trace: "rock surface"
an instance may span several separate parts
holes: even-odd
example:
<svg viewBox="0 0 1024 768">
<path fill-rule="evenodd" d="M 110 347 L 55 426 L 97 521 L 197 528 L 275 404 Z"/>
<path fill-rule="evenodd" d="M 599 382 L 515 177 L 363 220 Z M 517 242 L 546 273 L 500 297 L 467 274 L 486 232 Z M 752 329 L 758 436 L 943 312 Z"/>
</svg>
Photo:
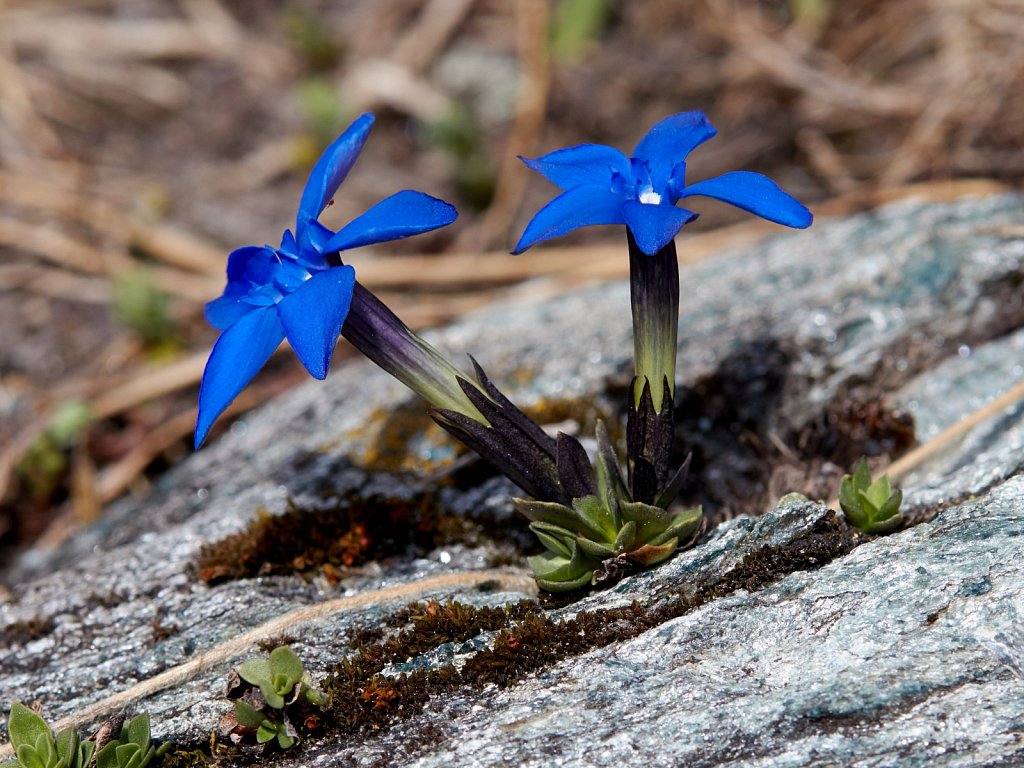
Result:
<svg viewBox="0 0 1024 768">
<path fill-rule="evenodd" d="M 942 508 L 928 523 L 805 563 L 783 562 L 769 578 L 753 581 L 620 642 L 558 661 L 508 688 L 460 689 L 379 734 L 333 743 L 312 742 L 280 761 L 288 765 L 586 766 L 623 765 L 1004 765 L 1024 761 L 1024 680 L 1024 636 L 1016 613 L 1024 603 L 1024 483 L 1018 473 L 1024 453 L 1022 408 L 981 426 L 905 480 L 907 506 Z M 279 516 L 293 503 L 313 506 L 344 498 L 411 499 L 431 484 L 423 479 L 451 458 L 451 445 L 427 428 L 392 456 L 395 414 L 418 411 L 402 387 L 368 365 L 356 362 L 273 402 L 163 478 L 148 499 L 116 503 L 101 522 L 56 553 L 31 553 L 6 571 L 11 593 L 0 606 L 0 699 L 39 700 L 51 722 L 186 661 L 280 614 L 329 599 L 485 568 L 494 552 L 474 541 L 443 543 L 414 557 L 398 554 L 347 573 L 341 583 L 282 574 L 207 585 L 196 580 L 192 564 L 202 545 L 243 529 L 260 508 Z M 767 425 L 798 425 L 844 393 L 885 391 L 887 404 L 913 412 L 919 440 L 926 440 L 1020 379 L 1024 305 L 1019 293 L 1024 247 L 1018 231 L 1023 198 L 1009 195 L 941 203 L 906 201 L 785 235 L 684 268 L 679 371 L 684 388 L 718 372 L 727 361 L 777 343 L 786 349 L 784 374 L 772 385 Z M 613 383 L 629 372 L 628 286 L 611 283 L 575 292 L 556 301 L 495 307 L 432 336 L 446 350 L 474 353 L 499 385 L 513 379 L 530 383 L 503 389 L 520 404 L 539 408 L 561 401 L 606 413 Z M 720 525 L 695 550 L 550 614 L 567 616 L 636 602 L 652 610 L 722 582 L 751 559 L 800 550 L 830 517 L 822 504 L 799 503 Z M 250 646 L 224 662 L 132 704 L 151 711 L 155 736 L 200 745 L 230 706 L 220 697 L 227 668 L 254 651 Z M 410 598 L 358 606 L 284 631 L 316 677 L 350 648 L 355 629 L 374 626 Z M 507 483 L 493 479 L 436 489 L 438 508 L 508 525 Z M 441 588 L 426 594 L 493 606 L 531 596 L 527 583 L 509 579 L 507 591 Z M 728 481 L 706 472 L 702 482 Z"/>
</svg>

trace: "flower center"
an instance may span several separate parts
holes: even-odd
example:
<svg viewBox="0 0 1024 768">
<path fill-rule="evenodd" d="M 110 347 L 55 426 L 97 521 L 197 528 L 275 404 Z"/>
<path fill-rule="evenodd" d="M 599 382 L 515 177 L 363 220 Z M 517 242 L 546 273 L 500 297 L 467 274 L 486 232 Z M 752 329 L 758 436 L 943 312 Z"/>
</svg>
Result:
<svg viewBox="0 0 1024 768">
<path fill-rule="evenodd" d="M 652 188 L 648 188 L 639 195 L 639 202 L 643 204 L 656 205 L 660 204 L 662 199 L 661 195 L 655 192 Z"/>
</svg>

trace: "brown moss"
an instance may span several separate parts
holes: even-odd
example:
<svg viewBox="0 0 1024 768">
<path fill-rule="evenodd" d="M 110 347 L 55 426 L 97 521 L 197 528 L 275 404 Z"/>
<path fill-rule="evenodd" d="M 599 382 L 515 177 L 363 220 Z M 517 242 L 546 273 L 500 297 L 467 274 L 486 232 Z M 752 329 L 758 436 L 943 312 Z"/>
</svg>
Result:
<svg viewBox="0 0 1024 768">
<path fill-rule="evenodd" d="M 314 509 L 300 508 L 290 499 L 285 514 L 273 515 L 262 509 L 245 530 L 203 547 L 193 565 L 198 578 L 209 583 L 232 579 L 284 573 L 305 572 L 324 566 L 345 568 L 359 565 L 369 560 L 406 552 L 411 548 L 428 549 L 434 546 L 443 528 L 449 536 L 457 523 L 449 521 L 442 526 L 435 495 L 423 492 L 410 498 L 377 497 L 364 500 L 355 496 Z"/>
<path fill-rule="evenodd" d="M 681 591 L 653 609 L 634 603 L 627 607 L 578 612 L 575 617 L 556 621 L 548 617 L 538 603 L 525 601 L 501 608 L 475 608 L 454 602 L 417 604 L 394 615 L 393 620 L 412 623 L 394 636 L 365 645 L 332 669 L 321 687 L 333 697 L 325 728 L 346 736 L 383 729 L 396 721 L 416 716 L 430 698 L 462 689 L 480 689 L 488 685 L 511 686 L 526 676 L 568 658 L 633 637 L 738 589 L 755 590 L 792 571 L 816 568 L 849 551 L 857 542 L 847 528 L 831 513 L 798 540 L 752 553 L 721 577 L 685 594 Z M 428 670 L 422 668 L 392 677 L 380 674 L 389 665 L 403 662 L 448 642 L 463 642 L 489 630 L 498 632 L 488 647 L 472 655 L 458 671 L 452 666 Z"/>
<path fill-rule="evenodd" d="M 32 641 L 51 634 L 56 626 L 52 617 L 34 617 L 30 619 L 17 621 L 0 629 L 0 646 L 22 646 Z"/>
</svg>

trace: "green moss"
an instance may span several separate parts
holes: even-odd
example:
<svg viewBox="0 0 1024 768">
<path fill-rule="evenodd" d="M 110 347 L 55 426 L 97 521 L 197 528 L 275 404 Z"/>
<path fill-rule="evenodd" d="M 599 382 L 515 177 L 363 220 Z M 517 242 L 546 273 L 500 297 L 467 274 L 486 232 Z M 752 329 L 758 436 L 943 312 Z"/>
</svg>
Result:
<svg viewBox="0 0 1024 768">
<path fill-rule="evenodd" d="M 393 615 L 388 622 L 410 625 L 389 637 L 369 642 L 332 669 L 320 686 L 331 695 L 332 704 L 325 718 L 325 730 L 345 736 L 387 728 L 391 723 L 416 716 L 430 698 L 465 689 L 478 690 L 489 685 L 507 687 L 566 658 L 629 639 L 738 589 L 753 591 L 786 574 L 796 571 L 816 568 L 849 551 L 857 542 L 841 522 L 831 513 L 805 535 L 790 544 L 754 552 L 720 578 L 684 595 L 683 590 L 654 609 L 634 603 L 627 607 L 578 612 L 575 617 L 556 621 L 548 617 L 538 603 L 526 601 L 499 608 L 476 608 L 453 602 L 416 604 Z M 451 666 L 428 670 L 422 668 L 394 676 L 380 674 L 389 665 L 404 662 L 446 643 L 460 643 L 484 632 L 497 632 L 490 646 L 472 655 L 458 670 Z"/>
</svg>

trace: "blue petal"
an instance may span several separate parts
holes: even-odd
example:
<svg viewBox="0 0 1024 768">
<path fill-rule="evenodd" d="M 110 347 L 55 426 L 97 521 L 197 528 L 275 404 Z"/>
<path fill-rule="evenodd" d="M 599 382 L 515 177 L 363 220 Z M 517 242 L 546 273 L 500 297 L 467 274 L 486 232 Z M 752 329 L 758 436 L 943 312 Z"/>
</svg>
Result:
<svg viewBox="0 0 1024 768">
<path fill-rule="evenodd" d="M 207 304 L 205 311 L 207 323 L 220 330 L 224 330 L 252 309 L 251 305 L 242 300 L 251 291 L 254 285 L 263 285 L 271 282 L 278 267 L 278 260 L 273 249 L 268 246 L 247 246 L 235 250 L 228 256 L 227 283 L 223 295 Z"/>
<path fill-rule="evenodd" d="M 298 244 L 299 259 L 313 266 L 326 267 L 327 264 L 323 254 L 327 253 L 326 246 L 335 233 L 327 227 L 315 220 L 309 220 L 302 231 L 302 239 Z"/>
<path fill-rule="evenodd" d="M 328 373 L 331 357 L 349 310 L 355 279 L 355 270 L 347 265 L 329 269 L 315 274 L 300 287 L 277 304 L 277 313 L 285 334 L 300 360 L 309 373 L 317 379 L 324 379 Z"/>
<path fill-rule="evenodd" d="M 203 375 L 199 396 L 199 407 L 195 435 L 195 445 L 197 449 L 203 443 L 212 424 L 264 365 L 284 337 L 282 326 L 273 307 L 266 307 L 248 313 L 222 333 L 213 347 Z"/>
<path fill-rule="evenodd" d="M 646 204 L 635 201 L 629 201 L 624 206 L 625 220 L 637 244 L 645 254 L 654 255 L 669 243 L 684 225 L 697 217 L 695 212 L 665 204 Z"/>
<path fill-rule="evenodd" d="M 583 186 L 568 190 L 555 198 L 537 213 L 529 223 L 514 250 L 514 254 L 521 253 L 536 243 L 566 234 L 583 226 L 602 224 L 624 224 L 623 197 L 598 186 Z"/>
<path fill-rule="evenodd" d="M 683 191 L 682 197 L 698 195 L 710 197 L 726 202 L 773 222 L 796 228 L 806 228 L 812 223 L 813 215 L 804 205 L 778 187 L 776 183 L 762 174 L 743 171 L 735 171 L 691 185 Z"/>
<path fill-rule="evenodd" d="M 225 330 L 254 309 L 253 305 L 245 301 L 244 296 L 236 295 L 230 295 L 226 292 L 223 296 L 209 302 L 205 305 L 205 318 L 210 325 L 219 330 Z"/>
<path fill-rule="evenodd" d="M 692 150 L 715 135 L 716 131 L 702 111 L 692 111 L 673 115 L 655 124 L 639 143 L 633 153 L 633 157 L 646 163 L 651 174 L 651 180 L 655 191 L 664 196 L 668 191 L 668 183 L 671 175 L 676 166 L 683 162 Z"/>
<path fill-rule="evenodd" d="M 610 186 L 613 172 L 617 172 L 624 177 L 628 177 L 630 172 L 629 160 L 622 152 L 609 146 L 594 144 L 585 144 L 554 151 L 536 159 L 520 158 L 528 167 L 540 173 L 550 181 L 565 190 L 584 185 Z"/>
<path fill-rule="evenodd" d="M 337 232 L 324 246 L 324 253 L 331 253 L 370 244 L 390 241 L 433 230 L 451 223 L 457 218 L 457 210 L 446 202 L 417 191 L 407 190 L 396 193 L 378 203 Z"/>
<path fill-rule="evenodd" d="M 260 285 L 270 283 L 281 262 L 274 249 L 269 246 L 246 246 L 235 250 L 228 256 L 227 273 L 227 285 L 225 289 L 225 295 L 244 295 L 255 285 Z"/>
<path fill-rule="evenodd" d="M 354 164 L 370 132 L 374 119 L 372 113 L 364 113 L 351 124 L 347 130 L 326 149 L 312 169 L 300 202 L 297 220 L 296 236 L 300 244 L 305 241 L 305 229 L 309 221 L 316 220 L 326 207 Z"/>
</svg>

